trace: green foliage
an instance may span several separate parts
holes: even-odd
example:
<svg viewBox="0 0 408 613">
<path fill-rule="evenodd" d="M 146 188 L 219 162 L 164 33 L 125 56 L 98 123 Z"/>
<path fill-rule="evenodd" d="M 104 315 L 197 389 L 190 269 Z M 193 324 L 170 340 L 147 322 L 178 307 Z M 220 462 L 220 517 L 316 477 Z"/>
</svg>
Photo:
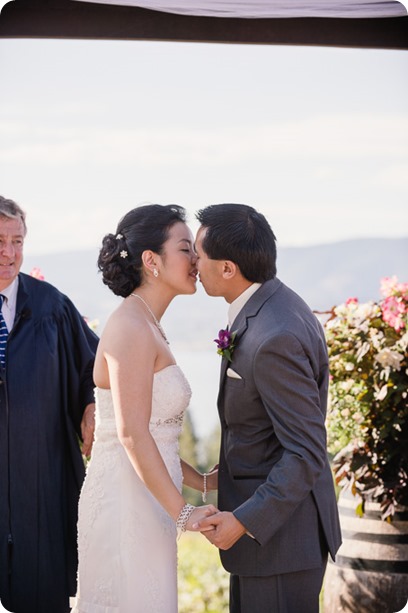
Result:
<svg viewBox="0 0 408 613">
<path fill-rule="evenodd" d="M 202 445 L 203 449 L 203 453 L 205 460 L 205 464 L 210 468 L 218 464 L 219 458 L 221 435 L 221 431 L 219 423 L 211 433 L 203 440 Z"/>
<path fill-rule="evenodd" d="M 208 472 L 218 463 L 220 439 L 220 429 L 218 425 L 211 435 L 200 441 L 197 438 L 189 412 L 187 412 L 184 420 L 182 432 L 180 439 L 180 457 L 196 468 L 201 472 Z M 201 493 L 183 485 L 183 496 L 187 502 L 196 506 L 203 504 Z M 206 504 L 212 504 L 217 505 L 217 492 L 208 492 Z"/>
<path fill-rule="evenodd" d="M 179 440 L 180 452 L 180 457 L 201 472 L 203 469 L 198 459 L 198 440 L 194 428 L 190 413 L 188 410 L 184 417 L 182 432 Z M 202 493 L 183 485 L 183 496 L 188 503 L 198 506 L 202 504 Z"/>
<path fill-rule="evenodd" d="M 197 466 L 198 461 L 197 446 L 198 439 L 195 433 L 193 424 L 189 410 L 187 410 L 184 416 L 182 431 L 179 439 L 180 455 L 186 462 L 193 466 Z"/>
<path fill-rule="evenodd" d="M 229 575 L 221 566 L 218 550 L 205 539 L 200 533 L 184 533 L 178 543 L 178 573 L 179 613 L 227 613 L 229 597 Z"/>
</svg>

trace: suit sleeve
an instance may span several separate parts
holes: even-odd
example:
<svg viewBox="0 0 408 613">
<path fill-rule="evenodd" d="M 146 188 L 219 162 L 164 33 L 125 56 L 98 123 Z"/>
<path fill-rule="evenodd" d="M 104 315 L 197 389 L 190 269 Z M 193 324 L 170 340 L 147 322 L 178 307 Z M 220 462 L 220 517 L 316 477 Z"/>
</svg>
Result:
<svg viewBox="0 0 408 613">
<path fill-rule="evenodd" d="M 292 334 L 287 333 L 270 338 L 262 343 L 257 352 L 253 364 L 253 370 L 255 383 L 265 409 L 272 423 L 274 432 L 283 450 L 281 457 L 271 470 L 265 482 L 259 486 L 252 496 L 234 511 L 234 514 L 261 545 L 266 543 L 289 519 L 294 510 L 311 492 L 326 463 L 326 436 L 324 411 L 320 405 L 319 384 L 319 373 L 313 373 L 312 363 L 299 340 Z"/>
</svg>

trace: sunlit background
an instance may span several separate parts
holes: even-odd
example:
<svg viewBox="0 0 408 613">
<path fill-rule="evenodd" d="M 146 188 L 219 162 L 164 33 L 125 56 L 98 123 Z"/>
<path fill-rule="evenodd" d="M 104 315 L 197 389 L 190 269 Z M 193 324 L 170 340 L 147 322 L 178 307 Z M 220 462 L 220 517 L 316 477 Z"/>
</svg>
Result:
<svg viewBox="0 0 408 613">
<path fill-rule="evenodd" d="M 194 231 L 194 211 L 210 203 L 238 202 L 251 204 L 266 215 L 278 238 L 278 249 L 322 245 L 366 238 L 398 238 L 407 236 L 408 170 L 408 53 L 403 51 L 257 45 L 173 43 L 162 42 L 1 39 L 0 44 L 0 195 L 16 200 L 27 212 L 29 231 L 25 247 L 27 272 L 35 265 L 45 266 L 45 278 L 64 290 L 90 318 L 100 318 L 116 304 L 110 295 L 102 302 L 85 279 L 86 259 L 94 264 L 103 234 L 115 230 L 118 219 L 132 207 L 146 203 L 177 203 L 186 207 Z M 211 342 L 225 321 L 226 303 L 203 307 L 205 296 L 181 309 L 173 335 L 184 344 L 178 358 L 192 380 L 196 424 L 200 432 L 208 431 L 216 422 L 215 403 L 219 361 Z M 313 288 L 325 258 L 323 252 L 302 277 Z M 197 324 L 185 329 L 181 324 L 201 318 L 211 313 L 211 330 Z M 204 355 L 186 351 L 186 345 L 192 347 L 201 333 L 205 335 Z M 334 276 L 323 287 L 338 286 L 342 278 Z M 322 290 L 320 306 L 332 306 Z M 59 270 L 51 267 L 58 261 L 66 263 Z M 344 248 L 337 260 L 349 256 Z M 289 256 L 281 255 L 282 267 Z M 82 254 L 79 263 L 72 253 Z M 355 259 L 346 264 L 352 271 Z M 171 307 L 177 315 L 178 303 Z"/>
</svg>

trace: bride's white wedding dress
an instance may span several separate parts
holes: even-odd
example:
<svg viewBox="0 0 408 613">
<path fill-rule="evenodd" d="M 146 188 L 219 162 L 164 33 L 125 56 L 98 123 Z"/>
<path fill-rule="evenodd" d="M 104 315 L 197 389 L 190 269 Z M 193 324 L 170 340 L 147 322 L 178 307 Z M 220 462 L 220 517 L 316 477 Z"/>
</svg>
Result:
<svg viewBox="0 0 408 613">
<path fill-rule="evenodd" d="M 78 542 L 79 558 L 77 598 L 72 613 L 177 613 L 177 551 L 175 523 L 148 490 L 135 472 L 117 435 L 111 391 L 97 388 L 95 392 L 96 402 L 96 424 L 94 445 L 79 503 Z M 189 385 L 179 367 L 173 364 L 154 374 L 150 430 L 174 483 L 181 492 L 182 478 L 178 444 L 184 413 L 192 394 Z"/>
</svg>

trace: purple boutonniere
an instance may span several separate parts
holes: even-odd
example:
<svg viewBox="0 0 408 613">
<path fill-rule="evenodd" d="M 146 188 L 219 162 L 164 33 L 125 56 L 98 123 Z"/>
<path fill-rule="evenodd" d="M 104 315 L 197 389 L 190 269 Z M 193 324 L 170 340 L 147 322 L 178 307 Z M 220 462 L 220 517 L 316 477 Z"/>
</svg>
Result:
<svg viewBox="0 0 408 613">
<path fill-rule="evenodd" d="M 227 329 L 225 330 L 220 330 L 218 334 L 218 338 L 213 340 L 217 345 L 217 353 L 223 357 L 227 358 L 228 361 L 232 362 L 232 354 L 235 348 L 235 344 L 234 343 L 237 331 L 232 332 Z"/>
</svg>

